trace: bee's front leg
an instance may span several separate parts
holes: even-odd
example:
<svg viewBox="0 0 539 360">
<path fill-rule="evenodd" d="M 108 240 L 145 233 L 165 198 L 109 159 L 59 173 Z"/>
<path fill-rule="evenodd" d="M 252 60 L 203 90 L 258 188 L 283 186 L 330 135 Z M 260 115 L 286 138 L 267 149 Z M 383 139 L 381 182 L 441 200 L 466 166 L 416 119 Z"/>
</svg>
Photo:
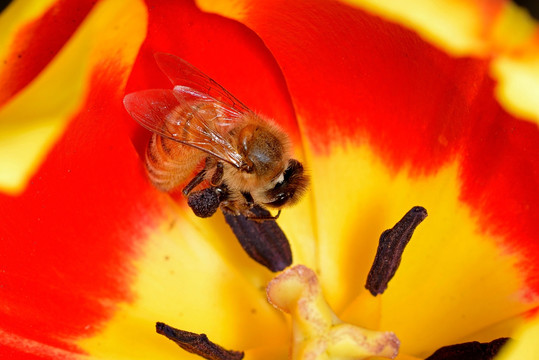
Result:
<svg viewBox="0 0 539 360">
<path fill-rule="evenodd" d="M 277 220 L 280 216 L 281 210 L 278 210 L 277 214 L 274 216 L 268 211 L 267 210 L 260 207 L 256 207 L 251 210 L 249 215 L 246 217 L 250 220 L 257 221 L 255 222 L 273 221 Z"/>
<path fill-rule="evenodd" d="M 211 178 L 210 183 L 211 187 L 216 187 L 221 184 L 224 171 L 223 170 L 223 164 L 220 162 L 216 162 L 213 158 L 209 157 L 206 160 L 205 167 L 183 188 L 182 192 L 186 197 L 190 194 L 193 189 L 206 179 L 206 175 L 211 172 L 211 168 L 215 168 L 215 171 Z"/>
<path fill-rule="evenodd" d="M 254 205 L 254 200 L 251 194 L 252 193 L 246 192 L 241 192 L 242 195 L 245 201 L 247 210 L 248 209 L 251 209 Z"/>
</svg>

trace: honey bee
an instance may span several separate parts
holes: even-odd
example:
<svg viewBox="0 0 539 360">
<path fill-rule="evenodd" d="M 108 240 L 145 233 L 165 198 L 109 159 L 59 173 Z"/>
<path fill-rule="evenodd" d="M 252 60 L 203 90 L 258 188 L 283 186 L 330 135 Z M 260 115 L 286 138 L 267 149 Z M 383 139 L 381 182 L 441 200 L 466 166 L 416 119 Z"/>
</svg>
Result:
<svg viewBox="0 0 539 360">
<path fill-rule="evenodd" d="M 306 190 L 309 180 L 301 163 L 291 157 L 291 145 L 288 135 L 273 122 L 253 112 L 215 81 L 182 59 L 170 54 L 158 53 L 155 57 L 157 64 L 174 85 L 174 89 L 152 89 L 129 94 L 124 97 L 125 108 L 136 121 L 153 133 L 146 150 L 146 166 L 150 181 L 159 189 L 166 192 L 172 192 L 194 175 L 182 191 L 196 216 L 209 217 L 220 207 L 225 214 L 240 215 L 259 220 L 276 219 L 283 207 L 295 204 Z M 254 206 L 279 210 L 276 216 L 258 217 L 251 211 Z M 208 184 L 203 190 L 194 191 L 201 183 Z M 204 163 L 202 170 L 195 172 Z"/>
</svg>

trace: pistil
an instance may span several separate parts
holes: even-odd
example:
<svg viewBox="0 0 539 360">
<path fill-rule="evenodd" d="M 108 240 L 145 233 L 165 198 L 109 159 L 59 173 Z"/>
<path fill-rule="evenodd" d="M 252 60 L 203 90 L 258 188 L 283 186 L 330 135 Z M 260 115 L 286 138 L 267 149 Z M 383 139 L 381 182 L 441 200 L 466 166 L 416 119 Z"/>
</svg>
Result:
<svg viewBox="0 0 539 360">
<path fill-rule="evenodd" d="M 298 265 L 285 271 L 272 280 L 267 286 L 267 294 L 269 302 L 278 309 L 292 316 L 293 331 L 292 360 L 312 360 L 345 359 L 349 358 L 362 359 L 374 356 L 393 358 L 397 355 L 400 343 L 396 336 L 391 332 L 384 332 L 369 330 L 342 322 L 331 309 L 324 298 L 316 274 L 310 269 L 302 265 Z"/>
</svg>

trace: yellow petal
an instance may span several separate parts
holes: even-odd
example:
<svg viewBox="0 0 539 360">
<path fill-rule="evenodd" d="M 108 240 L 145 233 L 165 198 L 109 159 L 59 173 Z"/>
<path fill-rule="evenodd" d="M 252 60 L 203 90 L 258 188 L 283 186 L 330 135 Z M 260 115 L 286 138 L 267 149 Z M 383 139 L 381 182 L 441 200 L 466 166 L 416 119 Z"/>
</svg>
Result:
<svg viewBox="0 0 539 360">
<path fill-rule="evenodd" d="M 395 173 L 370 151 L 368 146 L 350 146 L 343 148 L 333 148 L 331 156 L 318 155 L 310 162 L 316 203 L 324 205 L 316 207 L 317 239 L 319 246 L 319 276 L 329 304 L 344 321 L 373 329 L 390 329 L 401 339 L 403 353 L 426 356 L 444 345 L 474 340 L 486 341 L 508 335 L 518 323 L 502 321 L 517 316 L 537 306 L 537 302 L 527 300 L 522 292 L 525 274 L 520 273 L 517 266 L 518 255 L 506 252 L 496 244 L 501 240 L 481 230 L 481 225 L 467 205 L 459 201 L 460 187 L 458 162 L 451 162 L 435 173 L 428 175 L 413 175 L 406 167 Z M 366 277 L 375 255 L 377 242 L 381 233 L 392 226 L 412 207 L 418 205 L 424 206 L 430 215 L 417 229 L 404 253 L 400 267 L 385 293 L 373 299 L 364 288 Z M 502 327 L 493 326 L 496 322 L 504 322 Z"/>
<path fill-rule="evenodd" d="M 501 56 L 492 64 L 492 74 L 499 82 L 496 91 L 496 97 L 505 107 L 509 112 L 523 118 L 533 119 L 539 124 L 539 50 L 520 56 Z"/>
<path fill-rule="evenodd" d="M 181 350 L 178 346 L 155 332 L 155 321 L 161 321 L 183 330 L 207 334 L 212 341 L 228 349 L 245 351 L 256 359 L 269 359 L 275 352 L 285 354 L 288 342 L 287 323 L 278 311 L 266 302 L 265 286 L 272 276 L 270 271 L 256 263 L 245 254 L 220 213 L 209 219 L 196 218 L 189 209 L 174 214 L 175 205 L 162 209 L 168 214 L 152 232 L 140 251 L 140 256 L 135 262 L 136 272 L 132 287 L 133 300 L 128 303 L 119 304 L 117 313 L 105 326 L 101 332 L 90 338 L 80 340 L 78 345 L 98 359 L 148 359 L 148 354 L 157 359 L 168 359 L 195 358 Z M 138 335 L 132 331 L 143 332 Z"/>
<path fill-rule="evenodd" d="M 499 355 L 494 359 L 499 360 L 510 360 L 539 359 L 539 345 L 538 341 L 539 337 L 539 318 L 536 318 L 524 326 L 511 337 L 515 340 L 509 342 L 506 347 L 504 347 Z"/>
</svg>

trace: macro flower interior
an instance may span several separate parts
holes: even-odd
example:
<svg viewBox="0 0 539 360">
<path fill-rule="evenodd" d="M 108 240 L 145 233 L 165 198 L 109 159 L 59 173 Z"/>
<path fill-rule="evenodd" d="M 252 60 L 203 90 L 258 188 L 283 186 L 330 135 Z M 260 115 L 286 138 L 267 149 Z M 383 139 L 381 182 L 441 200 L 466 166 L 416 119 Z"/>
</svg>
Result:
<svg viewBox="0 0 539 360">
<path fill-rule="evenodd" d="M 426 359 L 442 347 L 476 341 L 484 344 L 500 338 L 511 338 L 494 359 L 534 359 L 539 356 L 537 311 L 539 303 L 539 158 L 539 30 L 533 13 L 509 1 L 410 1 L 406 7 L 365 0 L 334 1 L 98 0 L 14 0 L 0 14 L 0 240 L 0 358 L 15 359 L 200 359 L 155 332 L 156 321 L 202 335 L 226 349 L 243 351 L 245 360 L 290 359 L 294 322 L 269 297 L 268 283 L 300 265 L 313 271 L 329 309 L 345 323 L 375 331 L 394 333 L 401 343 L 397 359 Z M 290 242 L 294 262 L 287 270 L 275 274 L 246 255 L 220 211 L 207 220 L 195 216 L 181 195 L 160 192 L 149 183 L 142 159 L 150 134 L 131 118 L 123 106 L 124 95 L 146 89 L 172 89 L 172 85 L 155 63 L 154 53 L 170 53 L 186 60 L 218 82 L 251 109 L 276 121 L 291 138 L 295 157 L 303 162 L 312 180 L 308 192 L 296 206 L 284 209 L 277 222 Z M 375 297 L 364 287 L 382 232 L 393 227 L 413 206 L 424 206 L 429 216 L 417 227 L 385 292 Z M 319 359 L 332 359 L 327 352 Z"/>
</svg>

